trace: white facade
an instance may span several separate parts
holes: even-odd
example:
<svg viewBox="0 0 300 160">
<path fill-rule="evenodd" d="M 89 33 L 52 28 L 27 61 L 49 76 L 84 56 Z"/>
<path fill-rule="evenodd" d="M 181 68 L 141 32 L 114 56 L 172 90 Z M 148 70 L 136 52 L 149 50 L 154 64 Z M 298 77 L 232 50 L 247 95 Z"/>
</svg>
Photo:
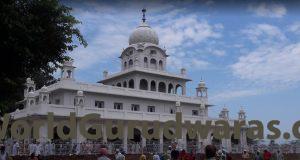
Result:
<svg viewBox="0 0 300 160">
<path fill-rule="evenodd" d="M 205 82 L 202 80 L 196 88 L 195 96 L 186 96 L 186 82 L 192 81 L 186 77 L 186 69 L 181 69 L 180 74 L 174 74 L 166 72 L 166 61 L 168 56 L 165 49 L 160 47 L 158 36 L 154 30 L 144 20 L 134 31 L 129 39 L 129 46 L 122 52 L 120 57 L 122 66 L 120 72 L 115 74 L 110 74 L 106 71 L 103 72 L 103 79 L 94 84 L 77 82 L 74 76 L 75 68 L 72 61 L 65 62 L 61 69 L 62 71 L 60 80 L 55 84 L 36 90 L 34 83 L 31 79 L 27 79 L 26 88 L 24 94 L 24 109 L 18 110 L 10 114 L 16 119 L 26 118 L 30 122 L 45 119 L 48 112 L 53 112 L 57 119 L 65 120 L 70 114 L 70 112 L 75 112 L 77 117 L 81 117 L 87 114 L 94 113 L 100 114 L 102 119 L 138 120 L 152 121 L 157 120 L 161 122 L 165 122 L 169 120 L 175 120 L 175 112 L 182 112 L 183 117 L 183 121 L 189 120 L 193 123 L 198 121 L 227 119 L 233 127 L 233 120 L 229 118 L 228 110 L 224 109 L 220 114 L 220 118 L 212 118 L 208 116 L 208 111 L 211 106 L 208 101 L 207 88 Z M 199 147 L 212 143 L 212 135 L 205 139 L 198 138 L 194 142 Z M 184 127 L 182 139 L 178 139 L 179 146 L 186 148 L 189 142 L 186 136 L 186 130 Z M 47 140 L 47 126 L 46 124 L 40 128 L 40 141 Z M 220 145 L 231 151 L 233 142 L 229 139 L 220 141 Z M 132 143 L 127 138 L 127 130 L 122 141 L 125 150 L 127 150 L 127 144 Z M 244 133 L 241 137 L 239 144 L 243 147 L 247 146 L 245 135 Z M 141 143 L 142 147 L 147 146 L 145 138 L 142 137 L 134 143 Z M 162 132 L 161 137 L 158 143 L 162 152 L 164 143 Z M 245 114 L 242 110 L 238 118 L 242 120 L 246 119 Z M 80 142 L 86 140 L 78 134 L 75 141 Z M 104 136 L 102 139 L 103 142 L 109 143 L 103 131 Z"/>
</svg>

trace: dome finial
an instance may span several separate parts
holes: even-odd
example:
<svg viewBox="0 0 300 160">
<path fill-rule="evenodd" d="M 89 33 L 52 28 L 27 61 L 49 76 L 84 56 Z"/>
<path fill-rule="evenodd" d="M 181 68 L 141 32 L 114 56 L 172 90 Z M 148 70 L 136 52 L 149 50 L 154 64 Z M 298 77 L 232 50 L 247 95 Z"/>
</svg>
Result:
<svg viewBox="0 0 300 160">
<path fill-rule="evenodd" d="M 143 23 L 145 23 L 146 19 L 145 17 L 146 9 L 144 8 L 142 9 L 143 17 L 142 19 Z"/>
</svg>

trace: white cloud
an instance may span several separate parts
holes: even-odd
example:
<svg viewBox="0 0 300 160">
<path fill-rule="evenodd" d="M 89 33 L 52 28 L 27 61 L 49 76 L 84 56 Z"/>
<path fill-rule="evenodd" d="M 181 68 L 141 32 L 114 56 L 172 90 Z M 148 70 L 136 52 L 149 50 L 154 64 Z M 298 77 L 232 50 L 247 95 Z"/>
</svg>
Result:
<svg viewBox="0 0 300 160">
<path fill-rule="evenodd" d="M 276 4 L 271 2 L 269 3 L 265 3 L 255 4 L 249 5 L 248 10 L 254 13 L 255 13 L 255 15 L 262 17 L 280 18 L 284 16 L 286 14 L 287 10 L 285 6 L 281 4 Z"/>
<path fill-rule="evenodd" d="M 86 3 L 89 9 L 75 8 L 74 12 L 76 17 L 84 23 L 79 28 L 86 38 L 89 44 L 87 48 L 80 47 L 73 51 L 71 55 L 75 60 L 75 65 L 81 69 L 87 69 L 98 63 L 102 63 L 106 60 L 116 59 L 121 53 L 122 48 L 125 48 L 128 44 L 128 38 L 131 32 L 138 26 L 140 19 L 140 14 L 137 9 L 143 7 L 133 7 L 129 10 L 105 5 L 103 6 L 98 3 Z M 187 14 L 183 17 L 184 9 L 179 9 L 175 8 L 171 5 L 167 5 L 163 6 L 155 7 L 147 15 L 148 24 L 155 29 L 159 36 L 161 46 L 165 46 L 169 55 L 171 55 L 169 60 L 177 69 L 182 67 L 200 69 L 205 68 L 209 63 L 202 60 L 196 60 L 182 51 L 183 47 L 191 48 L 193 46 L 211 39 L 221 37 L 221 32 L 223 29 L 223 24 L 210 24 L 205 20 L 199 20 L 199 17 L 193 14 Z M 224 52 L 214 51 L 215 55 L 222 55 Z M 170 10 L 170 12 L 166 12 L 166 10 Z M 184 54 L 177 54 L 180 52 Z M 124 12 L 121 15 L 120 12 Z M 183 59 L 180 57 L 186 57 Z"/>
<path fill-rule="evenodd" d="M 287 87 L 300 82 L 300 42 L 295 44 L 291 44 L 281 47 L 273 45 L 274 46 L 262 46 L 258 48 L 246 55 L 240 57 L 236 63 L 230 66 L 234 75 L 244 80 L 249 80 L 256 83 L 264 84 L 266 86 L 275 87 L 280 87 L 284 86 Z"/>
<path fill-rule="evenodd" d="M 210 38 L 217 38 L 221 37 L 220 29 L 221 30 L 223 29 L 223 25 L 221 24 L 210 25 L 207 21 L 203 20 L 201 21 L 197 19 L 197 16 L 193 15 L 187 15 L 183 17 L 175 18 L 175 17 L 169 21 L 162 24 L 162 25 L 154 27 L 154 28 L 158 33 L 160 36 L 160 43 L 167 46 L 167 48 L 172 48 L 181 46 L 187 44 L 187 42 L 191 42 L 192 44 L 196 44 L 204 41 Z"/>
<path fill-rule="evenodd" d="M 242 30 L 242 34 L 246 35 L 248 39 L 250 39 L 253 43 L 257 43 L 259 44 L 264 43 L 268 43 L 281 42 L 286 40 L 286 37 L 281 31 L 278 27 L 268 24 L 262 23 L 264 24 L 259 24 L 251 25 L 245 29 Z"/>
<path fill-rule="evenodd" d="M 186 58 L 182 57 L 172 56 L 167 59 L 167 62 L 170 70 L 173 71 L 178 70 L 182 68 L 185 68 L 189 70 L 202 70 L 207 68 L 210 64 L 211 63 L 195 58 Z"/>
<path fill-rule="evenodd" d="M 214 95 L 210 98 L 210 100 L 215 102 L 226 101 L 231 99 L 238 98 L 253 96 L 261 94 L 262 92 L 261 90 L 253 89 L 251 90 L 250 88 L 249 90 L 245 89 L 246 90 L 229 90 L 218 93 Z"/>
<path fill-rule="evenodd" d="M 221 56 L 219 57 L 224 56 L 226 55 L 226 52 L 223 50 L 213 49 L 214 50 L 209 50 L 210 53 L 216 56 Z"/>
<path fill-rule="evenodd" d="M 300 34 L 300 22 L 295 22 L 295 23 L 289 26 L 288 27 L 288 31 L 292 32 L 296 34 Z"/>
</svg>

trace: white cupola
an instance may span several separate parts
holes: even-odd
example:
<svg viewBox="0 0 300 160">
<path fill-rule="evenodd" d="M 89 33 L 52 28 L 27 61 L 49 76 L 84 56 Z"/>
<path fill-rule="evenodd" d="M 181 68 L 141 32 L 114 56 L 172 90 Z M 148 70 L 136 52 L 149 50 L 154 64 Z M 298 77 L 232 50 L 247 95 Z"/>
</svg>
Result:
<svg viewBox="0 0 300 160">
<path fill-rule="evenodd" d="M 159 44 L 159 39 L 157 34 L 146 22 L 145 14 L 146 10 L 147 9 L 142 9 L 143 15 L 142 22 L 133 32 L 130 36 L 129 39 L 129 45 L 141 43 L 151 43 L 157 45 Z"/>
<path fill-rule="evenodd" d="M 62 66 L 61 69 L 61 80 L 75 80 L 74 77 L 74 71 L 76 67 L 73 66 L 73 60 L 68 60 L 70 61 L 65 61 Z"/>
</svg>

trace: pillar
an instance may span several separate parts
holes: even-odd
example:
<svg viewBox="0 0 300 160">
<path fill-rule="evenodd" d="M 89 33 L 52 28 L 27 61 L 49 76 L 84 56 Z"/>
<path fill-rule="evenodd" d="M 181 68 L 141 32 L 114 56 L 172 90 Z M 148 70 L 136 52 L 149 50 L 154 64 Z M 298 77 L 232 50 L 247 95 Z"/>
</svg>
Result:
<svg viewBox="0 0 300 160">
<path fill-rule="evenodd" d="M 107 143 L 107 136 L 105 123 L 103 121 L 102 128 L 102 133 L 103 143 Z"/>
<path fill-rule="evenodd" d="M 123 135 L 123 148 L 126 153 L 127 153 L 127 149 L 128 143 L 127 144 L 128 134 L 128 125 L 127 122 L 124 126 L 123 131 L 124 132 Z"/>
<path fill-rule="evenodd" d="M 161 126 L 159 135 L 159 139 L 160 149 L 159 148 L 160 153 L 163 153 L 163 127 Z"/>
<path fill-rule="evenodd" d="M 142 135 L 142 147 L 143 151 L 146 146 L 146 137 L 145 139 Z"/>
<path fill-rule="evenodd" d="M 241 135 L 240 140 L 242 150 L 247 149 L 248 145 L 247 147 L 247 141 L 246 130 L 242 128 L 241 130 L 241 134 L 240 137 Z"/>
<path fill-rule="evenodd" d="M 184 83 L 182 87 L 182 95 L 186 95 L 186 84 Z"/>
</svg>

